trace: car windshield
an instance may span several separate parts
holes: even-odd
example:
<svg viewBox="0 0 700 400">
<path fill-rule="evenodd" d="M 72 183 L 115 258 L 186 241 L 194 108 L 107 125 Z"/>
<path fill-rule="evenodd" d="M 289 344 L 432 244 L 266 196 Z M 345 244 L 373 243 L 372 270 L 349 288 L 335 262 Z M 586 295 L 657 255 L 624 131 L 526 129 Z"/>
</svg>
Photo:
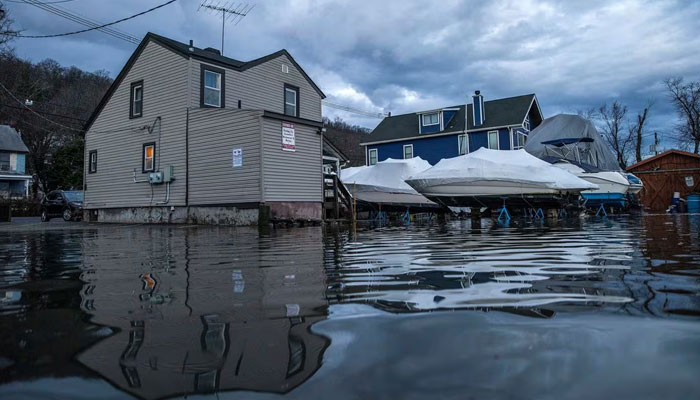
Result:
<svg viewBox="0 0 700 400">
<path fill-rule="evenodd" d="M 68 192 L 64 192 L 64 196 L 68 201 L 77 202 L 82 202 L 83 200 L 83 192 L 81 191 L 66 191 Z"/>
</svg>

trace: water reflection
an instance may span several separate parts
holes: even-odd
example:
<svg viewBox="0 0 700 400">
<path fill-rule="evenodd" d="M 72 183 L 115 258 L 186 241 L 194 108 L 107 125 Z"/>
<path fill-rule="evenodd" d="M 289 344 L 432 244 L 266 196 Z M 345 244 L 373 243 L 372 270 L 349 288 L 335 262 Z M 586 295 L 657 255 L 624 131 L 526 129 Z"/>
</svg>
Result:
<svg viewBox="0 0 700 400">
<path fill-rule="evenodd" d="M 508 312 L 536 318 L 552 318 L 564 312 L 568 317 L 595 312 L 614 318 L 630 315 L 694 320 L 700 313 L 700 219 L 685 215 L 599 220 L 577 220 L 540 226 L 530 225 L 501 228 L 485 224 L 474 228 L 469 221 L 440 225 L 384 228 L 353 233 L 318 228 L 275 230 L 262 237 L 254 230 L 204 227 L 90 226 L 64 231 L 0 231 L 0 372 L 0 383 L 31 381 L 44 377 L 99 378 L 138 398 L 153 399 L 182 395 L 240 390 L 287 393 L 303 385 L 320 368 L 331 339 L 340 347 L 349 335 L 362 335 L 363 314 L 339 337 L 324 337 L 313 325 L 328 318 L 346 320 L 357 306 L 335 304 L 360 303 L 397 314 L 457 309 Z M 398 324 L 408 315 L 397 316 L 383 323 Z M 352 310 L 329 317 L 329 308 Z M 450 357 L 448 353 L 431 355 L 438 360 Z M 359 351 L 377 352 L 376 346 Z"/>
</svg>

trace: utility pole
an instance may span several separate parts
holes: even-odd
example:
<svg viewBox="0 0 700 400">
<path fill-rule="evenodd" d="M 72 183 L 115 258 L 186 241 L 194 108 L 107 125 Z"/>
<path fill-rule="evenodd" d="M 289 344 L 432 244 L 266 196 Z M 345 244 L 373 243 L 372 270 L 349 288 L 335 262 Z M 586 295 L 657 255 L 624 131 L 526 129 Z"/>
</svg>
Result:
<svg viewBox="0 0 700 400">
<path fill-rule="evenodd" d="M 214 0 L 205 0 L 198 9 L 204 8 L 215 13 L 221 13 L 222 18 L 221 45 L 221 55 L 224 55 L 224 47 L 225 25 L 226 20 L 229 19 L 233 22 L 235 21 L 234 26 L 238 24 L 256 5 L 249 6 L 248 4 L 244 4 L 224 3 L 222 6 L 220 1 L 214 4 Z"/>
<path fill-rule="evenodd" d="M 659 155 L 658 148 L 659 143 L 658 136 L 657 132 L 654 132 L 654 147 L 655 155 Z"/>
</svg>

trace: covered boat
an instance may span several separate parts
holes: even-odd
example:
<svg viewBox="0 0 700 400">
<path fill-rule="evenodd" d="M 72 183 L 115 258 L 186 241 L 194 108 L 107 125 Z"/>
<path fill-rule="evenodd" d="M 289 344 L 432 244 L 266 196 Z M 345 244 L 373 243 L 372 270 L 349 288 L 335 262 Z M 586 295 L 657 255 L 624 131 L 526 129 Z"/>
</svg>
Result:
<svg viewBox="0 0 700 400">
<path fill-rule="evenodd" d="M 410 177 L 406 182 L 415 189 L 429 199 L 446 206 L 465 207 L 480 207 L 497 208 L 505 204 L 516 207 L 559 207 L 569 202 L 571 198 L 577 199 L 580 191 L 599 188 L 594 184 L 585 181 L 562 169 L 554 166 L 529 154 L 524 150 L 495 150 L 481 148 L 473 152 L 462 156 L 442 160 L 433 167 Z"/>
<path fill-rule="evenodd" d="M 596 206 L 602 203 L 619 203 L 624 206 L 627 194 L 633 184 L 621 171 L 615 157 L 603 141 L 592 122 L 578 115 L 560 114 L 545 120 L 529 134 L 525 150 L 529 153 L 556 166 L 564 169 L 587 181 L 598 185 L 599 189 L 583 191 L 581 195 L 588 205 Z M 641 188 L 641 181 L 634 182 L 634 191 L 638 192 Z"/>
<path fill-rule="evenodd" d="M 404 181 L 408 177 L 419 173 L 431 167 L 429 163 L 418 156 L 410 159 L 398 160 L 389 158 L 372 166 L 350 168 L 341 172 L 341 180 L 351 195 L 355 196 L 356 200 L 372 207 L 385 209 L 394 208 L 437 208 L 438 205 L 421 195 Z"/>
</svg>

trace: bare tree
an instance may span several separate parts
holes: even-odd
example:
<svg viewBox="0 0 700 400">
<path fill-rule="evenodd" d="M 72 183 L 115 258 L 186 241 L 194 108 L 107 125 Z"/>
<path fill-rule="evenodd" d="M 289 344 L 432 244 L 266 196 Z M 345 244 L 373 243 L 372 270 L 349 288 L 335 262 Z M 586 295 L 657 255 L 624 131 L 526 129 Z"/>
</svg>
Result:
<svg viewBox="0 0 700 400">
<path fill-rule="evenodd" d="M 591 108 L 577 110 L 577 115 L 591 121 L 596 119 L 598 116 L 598 111 L 593 107 L 589 107 Z"/>
<path fill-rule="evenodd" d="M 628 155 L 633 143 L 633 136 L 627 131 L 623 129 L 623 125 L 627 111 L 627 106 L 623 105 L 615 100 L 609 108 L 605 103 L 598 109 L 600 117 L 603 124 L 602 129 L 603 135 L 615 153 L 619 165 L 622 169 L 626 169 L 628 160 Z"/>
<path fill-rule="evenodd" d="M 647 119 L 648 113 L 654 102 L 649 101 L 643 110 L 643 111 L 637 114 L 636 122 L 628 126 L 629 136 L 633 140 L 635 149 L 635 156 L 636 162 L 642 161 L 642 156 L 641 152 L 643 139 L 644 126 Z"/>
<path fill-rule="evenodd" d="M 680 76 L 675 78 L 669 78 L 664 81 L 676 110 L 683 121 L 677 128 L 677 132 L 681 141 L 693 143 L 694 148 L 694 153 L 698 153 L 700 149 L 700 81 L 691 81 L 686 83 Z"/>
<path fill-rule="evenodd" d="M 13 21 L 9 16 L 4 4 L 0 0 L 0 49 L 4 48 L 7 44 L 9 42 L 15 38 L 18 33 L 17 31 L 12 30 L 11 26 Z"/>
</svg>

